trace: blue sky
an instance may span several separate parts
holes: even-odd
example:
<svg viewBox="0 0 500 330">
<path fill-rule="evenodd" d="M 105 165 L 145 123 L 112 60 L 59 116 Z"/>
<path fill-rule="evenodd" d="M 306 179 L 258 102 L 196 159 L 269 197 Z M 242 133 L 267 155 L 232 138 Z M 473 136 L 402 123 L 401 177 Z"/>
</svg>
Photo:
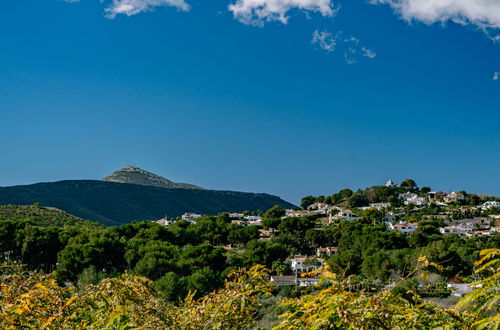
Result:
<svg viewBox="0 0 500 330">
<path fill-rule="evenodd" d="M 25 0 L 4 2 L 0 16 L 0 113 L 0 186 L 67 179 L 98 179 L 130 162 L 175 181 L 189 182 L 210 188 L 274 193 L 295 203 L 305 195 L 331 194 L 343 188 L 355 189 L 410 177 L 421 184 L 445 191 L 459 190 L 500 195 L 500 53 L 500 3 L 488 0 L 433 0 L 398 0 L 348 1 L 310 0 L 231 0 L 211 1 L 155 0 L 84 0 L 69 2 L 54 0 Z"/>
</svg>

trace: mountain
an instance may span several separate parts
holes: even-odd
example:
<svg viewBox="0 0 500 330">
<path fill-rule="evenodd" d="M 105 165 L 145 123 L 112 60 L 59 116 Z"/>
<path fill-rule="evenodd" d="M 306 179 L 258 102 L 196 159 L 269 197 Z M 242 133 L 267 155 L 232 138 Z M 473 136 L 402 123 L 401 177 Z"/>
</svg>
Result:
<svg viewBox="0 0 500 330">
<path fill-rule="evenodd" d="M 0 187 L 0 204 L 32 205 L 37 202 L 44 206 L 55 207 L 76 216 L 109 225 L 117 225 L 129 223 L 135 220 L 152 220 L 164 217 L 177 217 L 186 212 L 193 212 L 203 214 L 215 214 L 226 211 L 235 212 L 246 210 L 254 211 L 259 210 L 266 210 L 277 204 L 288 209 L 295 206 L 275 196 L 262 193 L 250 193 L 199 189 L 165 188 L 156 186 L 93 180 L 69 180 L 56 182 L 6 187 Z"/>
<path fill-rule="evenodd" d="M 130 166 L 126 166 L 118 171 L 116 171 L 102 179 L 102 181 L 121 183 L 137 184 L 141 185 L 154 186 L 173 189 L 177 188 L 190 189 L 205 189 L 195 185 L 183 183 L 177 183 L 137 167 Z"/>
</svg>

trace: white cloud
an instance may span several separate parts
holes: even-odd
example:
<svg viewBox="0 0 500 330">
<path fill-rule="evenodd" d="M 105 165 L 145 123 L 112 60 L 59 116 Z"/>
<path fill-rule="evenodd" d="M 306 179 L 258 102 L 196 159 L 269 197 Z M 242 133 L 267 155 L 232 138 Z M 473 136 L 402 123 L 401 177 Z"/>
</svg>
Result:
<svg viewBox="0 0 500 330">
<path fill-rule="evenodd" d="M 500 72 L 494 72 L 493 78 L 491 78 L 495 81 L 500 80 Z"/>
<path fill-rule="evenodd" d="M 169 6 L 174 7 L 182 11 L 188 11 L 191 7 L 183 0 L 112 0 L 112 3 L 105 10 L 107 17 L 113 18 L 117 15 L 122 14 L 127 16 L 131 16 L 139 13 L 152 10 L 156 7 L 165 6 Z"/>
<path fill-rule="evenodd" d="M 318 46 L 321 49 L 330 53 L 338 49 L 343 52 L 345 62 L 348 64 L 354 64 L 358 63 L 358 58 L 360 55 L 372 59 L 377 56 L 374 51 L 366 47 L 362 46 L 360 41 L 358 38 L 351 36 L 345 37 L 344 32 L 340 31 L 334 34 L 325 30 L 323 31 L 315 30 L 313 33 L 311 43 Z"/>
<path fill-rule="evenodd" d="M 331 17 L 335 15 L 336 11 L 331 0 L 236 0 L 236 2 L 229 5 L 228 8 L 233 14 L 234 18 L 245 24 L 251 25 L 262 26 L 267 22 L 278 21 L 284 24 L 287 24 L 289 18 L 287 14 L 291 9 L 296 9 L 313 12 L 317 12 L 326 17 Z"/>
<path fill-rule="evenodd" d="M 368 48 L 364 47 L 362 47 L 363 55 L 364 56 L 370 58 L 375 58 L 377 55 L 374 51 Z"/>
<path fill-rule="evenodd" d="M 313 37 L 311 43 L 317 45 L 322 49 L 328 52 L 332 52 L 335 51 L 336 46 L 337 42 L 336 37 L 333 36 L 332 33 L 325 31 L 321 31 L 315 30 L 313 33 Z"/>
<path fill-rule="evenodd" d="M 408 21 L 420 21 L 428 24 L 432 24 L 438 22 L 444 23 L 450 21 L 463 25 L 467 25 L 471 24 L 476 26 L 488 33 L 494 30 L 500 29 L 500 0 L 370 0 L 374 4 L 385 4 L 389 5 L 404 19 Z M 495 39 L 495 36 L 491 38 Z"/>
</svg>

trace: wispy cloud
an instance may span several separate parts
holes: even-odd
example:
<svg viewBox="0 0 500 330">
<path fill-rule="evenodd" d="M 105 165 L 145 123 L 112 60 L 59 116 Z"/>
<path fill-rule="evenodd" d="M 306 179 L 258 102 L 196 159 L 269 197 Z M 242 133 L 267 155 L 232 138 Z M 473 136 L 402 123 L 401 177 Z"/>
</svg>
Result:
<svg viewBox="0 0 500 330">
<path fill-rule="evenodd" d="M 295 9 L 312 12 L 316 12 L 326 17 L 332 17 L 336 14 L 336 10 L 331 0 L 238 0 L 227 7 L 232 12 L 235 19 L 245 24 L 258 26 L 262 26 L 267 22 L 277 21 L 287 25 L 289 17 L 287 15 L 289 11 Z"/>
<path fill-rule="evenodd" d="M 420 21 L 428 24 L 432 24 L 438 22 L 444 23 L 450 21 L 463 25 L 474 25 L 484 31 L 494 40 L 498 41 L 500 37 L 497 32 L 500 30 L 500 0 L 370 0 L 374 4 L 385 4 L 389 5 L 404 19 L 408 21 Z"/>
<path fill-rule="evenodd" d="M 131 16 L 139 13 L 153 10 L 157 7 L 167 6 L 174 7 L 182 11 L 188 11 L 191 7 L 183 0 L 112 0 L 112 2 L 105 10 L 107 17 L 112 18 L 116 17 L 118 15 L 122 14 L 127 16 Z"/>
<path fill-rule="evenodd" d="M 335 51 L 337 40 L 335 36 L 334 37 L 332 33 L 326 31 L 322 31 L 316 30 L 313 33 L 313 37 L 311 41 L 311 43 L 317 45 L 319 48 L 328 52 L 332 52 Z"/>
<path fill-rule="evenodd" d="M 495 81 L 500 80 L 500 72 L 494 72 L 492 80 L 493 79 Z"/>
<path fill-rule="evenodd" d="M 364 47 L 362 47 L 363 55 L 364 56 L 370 58 L 375 58 L 377 55 L 374 51 L 368 48 Z"/>
<path fill-rule="evenodd" d="M 343 53 L 345 62 L 348 64 L 354 64 L 358 63 L 358 57 L 363 56 L 372 59 L 377 56 L 374 51 L 366 47 L 362 46 L 360 40 L 353 36 L 345 36 L 344 32 L 340 31 L 334 34 L 325 30 L 323 31 L 315 30 L 313 33 L 311 43 L 315 45 L 320 49 L 330 53 L 335 51 L 338 47 Z"/>
</svg>

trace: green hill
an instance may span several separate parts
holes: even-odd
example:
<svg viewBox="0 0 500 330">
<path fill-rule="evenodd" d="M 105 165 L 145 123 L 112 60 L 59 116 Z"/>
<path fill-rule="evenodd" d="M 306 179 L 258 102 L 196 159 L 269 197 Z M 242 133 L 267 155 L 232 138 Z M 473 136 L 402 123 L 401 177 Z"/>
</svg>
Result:
<svg viewBox="0 0 500 330">
<path fill-rule="evenodd" d="M 55 208 L 47 207 L 43 207 L 36 205 L 0 205 L 0 221 L 5 220 L 14 220 L 25 221 L 32 225 L 47 227 L 55 226 L 56 227 L 80 226 L 93 227 L 99 227 L 100 225 L 74 216 Z"/>
<path fill-rule="evenodd" d="M 250 193 L 196 189 L 172 189 L 152 186 L 92 180 L 70 180 L 50 183 L 40 183 L 29 185 L 6 187 L 0 187 L 0 204 L 32 205 L 37 202 L 44 206 L 55 207 L 76 216 L 109 225 L 117 225 L 131 222 L 135 220 L 158 219 L 165 216 L 176 217 L 186 212 L 194 212 L 202 214 L 215 214 L 226 211 L 228 212 L 266 210 L 275 205 L 290 208 L 295 206 L 275 196 L 261 193 Z"/>
</svg>

